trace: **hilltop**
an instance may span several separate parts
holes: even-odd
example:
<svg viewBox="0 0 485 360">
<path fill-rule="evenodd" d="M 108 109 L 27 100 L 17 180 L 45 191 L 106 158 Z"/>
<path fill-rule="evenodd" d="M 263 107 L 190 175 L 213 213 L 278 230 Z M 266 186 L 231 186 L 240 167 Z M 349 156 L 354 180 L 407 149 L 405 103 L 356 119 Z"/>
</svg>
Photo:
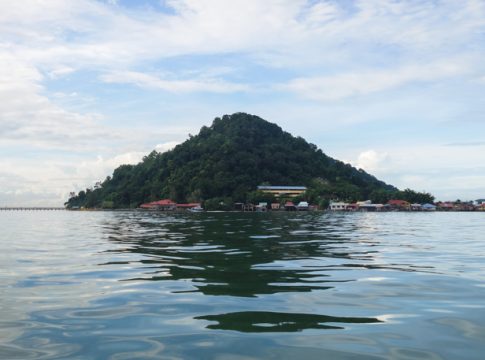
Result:
<svg viewBox="0 0 485 360">
<path fill-rule="evenodd" d="M 300 137 L 295 137 L 284 131 L 277 125 L 264 120 L 256 116 L 242 113 L 215 118 L 210 127 L 203 126 L 197 136 L 191 136 L 183 143 L 164 153 L 152 152 L 136 165 L 122 165 L 114 170 L 112 177 L 108 177 L 93 189 L 88 189 L 70 198 L 66 203 L 67 208 L 77 207 L 134 208 L 143 203 L 163 198 L 169 198 L 179 202 L 203 202 L 211 208 L 216 204 L 252 201 L 263 195 L 254 190 L 261 184 L 282 185 L 302 185 L 310 188 L 303 197 L 311 202 L 321 203 L 336 198 L 348 200 L 371 199 L 382 202 L 397 195 L 405 193 L 365 172 L 326 155 L 313 144 L 309 143 Z M 406 190 L 409 196 L 429 195 Z"/>
</svg>

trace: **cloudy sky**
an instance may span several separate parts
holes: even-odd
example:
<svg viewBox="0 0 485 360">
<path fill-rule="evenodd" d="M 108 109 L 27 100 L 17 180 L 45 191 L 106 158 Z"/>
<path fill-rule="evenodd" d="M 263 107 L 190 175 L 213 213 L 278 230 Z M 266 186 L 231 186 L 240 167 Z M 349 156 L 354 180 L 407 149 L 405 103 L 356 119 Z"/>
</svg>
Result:
<svg viewBox="0 0 485 360">
<path fill-rule="evenodd" d="M 241 111 L 258 115 L 317 145 L 329 155 L 359 167 L 398 187 L 432 192 L 439 200 L 485 198 L 485 0 L 415 1 L 368 0 L 359 1 L 275 0 L 120 0 L 102 1 L 80 0 L 0 0 L 0 205 L 62 205 L 70 191 L 78 191 L 103 179 L 121 163 L 135 163 L 154 148 L 162 152 L 196 133 L 202 125 L 209 125 L 214 117 Z"/>
</svg>

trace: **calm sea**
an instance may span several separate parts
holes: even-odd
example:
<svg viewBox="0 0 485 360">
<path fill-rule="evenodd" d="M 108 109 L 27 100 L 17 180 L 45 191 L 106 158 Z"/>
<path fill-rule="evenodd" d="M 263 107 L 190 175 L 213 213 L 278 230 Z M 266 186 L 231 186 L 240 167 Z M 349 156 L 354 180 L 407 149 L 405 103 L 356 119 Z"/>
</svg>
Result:
<svg viewBox="0 0 485 360">
<path fill-rule="evenodd" d="M 129 212 L 1 211 L 0 219 L 0 359 L 391 359 L 485 359 L 485 213 L 219 213 L 177 214 Z"/>
</svg>

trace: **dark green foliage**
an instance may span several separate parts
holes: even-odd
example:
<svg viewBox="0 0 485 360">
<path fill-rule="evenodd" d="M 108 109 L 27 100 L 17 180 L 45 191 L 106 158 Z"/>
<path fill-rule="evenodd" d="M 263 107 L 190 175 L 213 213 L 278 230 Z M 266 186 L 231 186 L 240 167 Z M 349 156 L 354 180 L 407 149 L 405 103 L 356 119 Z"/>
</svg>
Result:
<svg viewBox="0 0 485 360">
<path fill-rule="evenodd" d="M 261 202 L 265 202 L 269 204 L 273 203 L 277 201 L 274 195 L 272 194 L 256 190 L 256 191 L 249 192 L 246 197 L 246 201 L 253 204 L 257 204 Z"/>
<path fill-rule="evenodd" d="M 407 201 L 411 203 L 417 203 L 421 204 L 428 203 L 433 203 L 435 197 L 429 193 L 425 192 L 417 192 L 410 189 L 406 189 L 403 191 L 399 191 L 395 196 L 395 198 L 402 199 Z"/>
<path fill-rule="evenodd" d="M 225 211 L 232 210 L 233 205 L 233 201 L 232 198 L 224 197 L 215 197 L 204 201 L 203 205 L 205 210 L 220 210 Z"/>
<path fill-rule="evenodd" d="M 397 189 L 380 181 L 363 171 L 327 156 L 314 145 L 299 137 L 294 137 L 275 124 L 266 121 L 256 116 L 239 113 L 215 119 L 210 127 L 202 127 L 198 135 L 193 136 L 170 151 L 163 153 L 152 152 L 136 165 L 123 165 L 114 170 L 113 176 L 108 178 L 94 189 L 89 189 L 71 197 L 65 204 L 69 207 L 83 207 L 130 208 L 137 207 L 142 203 L 169 197 L 176 202 L 203 201 L 206 207 L 217 208 L 225 207 L 227 201 L 244 202 L 250 200 L 269 201 L 274 199 L 255 198 L 253 192 L 258 185 L 265 183 L 275 185 L 303 185 L 311 187 L 307 194 L 316 204 L 330 198 L 339 198 L 353 200 L 368 198 L 370 194 L 380 191 L 397 191 Z"/>
<path fill-rule="evenodd" d="M 429 193 L 423 192 L 417 192 L 410 189 L 406 189 L 403 191 L 392 191 L 379 189 L 372 192 L 369 197 L 374 203 L 387 203 L 389 200 L 394 199 L 404 200 L 410 203 L 417 203 L 421 204 L 428 203 L 433 203 L 435 197 Z"/>
</svg>

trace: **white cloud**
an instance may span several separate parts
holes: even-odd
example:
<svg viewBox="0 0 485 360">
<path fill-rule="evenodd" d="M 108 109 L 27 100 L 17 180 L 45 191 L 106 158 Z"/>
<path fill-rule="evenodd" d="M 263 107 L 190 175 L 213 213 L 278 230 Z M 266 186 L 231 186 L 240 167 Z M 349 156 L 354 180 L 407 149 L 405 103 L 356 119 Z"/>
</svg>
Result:
<svg viewBox="0 0 485 360">
<path fill-rule="evenodd" d="M 48 74 L 50 78 L 54 79 L 70 74 L 75 71 L 75 69 L 71 67 L 67 66 L 62 66 L 62 65 L 58 67 L 51 70 Z"/>
<path fill-rule="evenodd" d="M 206 92 L 225 93 L 243 91 L 247 91 L 248 87 L 245 85 L 232 83 L 212 78 L 201 78 L 193 80 L 166 80 L 149 74 L 131 71 L 125 71 L 121 72 L 112 72 L 101 76 L 101 80 L 110 83 L 116 83 L 121 84 L 126 83 L 148 88 L 159 89 L 166 91 L 177 93 L 196 92 Z"/>
<path fill-rule="evenodd" d="M 156 145 L 155 150 L 162 153 L 173 149 L 176 146 L 180 144 L 180 142 L 174 141 L 170 141 L 172 142 L 161 143 Z"/>
<path fill-rule="evenodd" d="M 11 141 L 26 143 L 32 146 L 72 147 L 91 139 L 95 140 L 100 137 L 110 137 L 110 133 L 104 128 L 98 124 L 99 114 L 83 114 L 67 111 L 51 102 L 49 98 L 43 94 L 44 89 L 41 83 L 44 78 L 42 74 L 34 67 L 3 55 L 0 59 L 0 96 L 2 100 L 0 104 L 0 138 L 2 142 Z"/>
<path fill-rule="evenodd" d="M 371 70 L 333 75 L 321 77 L 313 77 L 297 78 L 282 86 L 280 88 L 294 92 L 314 100 L 331 101 L 339 100 L 347 97 L 368 94 L 391 89 L 411 83 L 431 81 L 460 75 L 468 71 L 465 64 L 455 64 L 452 62 L 438 62 L 433 64 L 411 65 L 385 70 Z"/>
<path fill-rule="evenodd" d="M 99 154 L 94 160 L 92 159 L 83 161 L 74 167 L 77 178 L 82 177 L 89 179 L 92 179 L 92 183 L 103 179 L 112 173 L 115 168 L 123 164 L 135 164 L 141 161 L 142 157 L 147 154 L 144 152 L 127 152 L 129 153 L 120 154 L 109 158 L 105 158 Z"/>
<path fill-rule="evenodd" d="M 40 161 L 26 159 L 16 160 L 0 160 L 0 206 L 29 205 L 43 205 L 62 206 L 71 191 L 79 191 L 92 186 L 98 181 L 104 180 L 107 176 L 112 174 L 114 169 L 122 164 L 135 164 L 141 161 L 146 152 L 133 151 L 106 158 L 100 155 L 94 158 L 78 161 L 60 160 L 51 158 Z"/>
<path fill-rule="evenodd" d="M 49 205 L 60 206 L 63 202 L 63 193 L 66 189 L 66 185 L 65 181 L 51 180 L 65 178 L 66 175 L 62 167 L 48 161 L 24 160 L 12 160 L 2 159 L 0 162 L 0 167 L 2 171 L 0 175 L 0 206 L 32 205 Z"/>
<path fill-rule="evenodd" d="M 385 153 L 380 153 L 374 150 L 368 150 L 359 154 L 357 160 L 353 165 L 357 167 L 357 168 L 361 168 L 369 172 L 372 172 L 376 170 L 385 168 L 390 159 L 388 153 L 384 152 Z"/>
<path fill-rule="evenodd" d="M 111 156 L 105 156 L 99 155 L 92 157 L 77 155 L 74 160 L 62 159 L 50 156 L 40 161 L 29 159 L 0 159 L 0 206 L 61 206 L 68 198 L 70 192 L 83 190 L 89 187 L 93 187 L 96 182 L 102 181 L 108 176 L 112 175 L 114 169 L 123 164 L 137 164 L 149 153 L 147 149 L 143 151 L 131 151 Z M 156 151 L 163 152 L 173 149 L 179 142 L 172 141 L 158 144 L 154 147 Z"/>
<path fill-rule="evenodd" d="M 423 52 L 432 49 L 438 56 L 445 52 L 451 54 L 467 40 L 476 37 L 479 29 L 484 27 L 485 7 L 481 1 L 443 2 L 437 7 L 428 2 L 401 1 L 355 2 L 355 10 L 349 11 L 337 3 L 324 2 L 267 0 L 224 1 L 220 0 L 183 0 L 166 2 L 174 9 L 174 14 L 163 14 L 149 8 L 129 9 L 87 0 L 67 1 L 52 0 L 46 3 L 34 3 L 19 0 L 3 7 L 0 17 L 0 30 L 11 48 L 18 55 L 47 67 L 58 66 L 84 67 L 88 65 L 125 67 L 141 60 L 163 58 L 188 54 L 218 54 L 238 52 L 276 61 L 291 62 L 299 61 L 304 64 L 309 61 L 327 62 L 337 54 L 333 62 L 363 61 L 370 56 L 377 60 L 386 46 L 397 46 L 399 51 Z"/>
<path fill-rule="evenodd" d="M 351 11 L 338 3 L 324 2 L 268 0 L 223 1 L 219 0 L 173 0 L 165 3 L 173 8 L 174 13 L 160 13 L 148 7 L 131 9 L 88 0 L 66 1 L 54 0 L 44 3 L 19 0 L 1 8 L 0 25 L 4 45 L 3 50 L 44 69 L 55 77 L 83 68 L 114 69 L 130 72 L 132 66 L 143 61 L 185 55 L 238 53 L 260 61 L 265 67 L 290 65 L 304 72 L 309 63 L 317 66 L 332 65 L 346 72 L 358 63 L 381 63 L 383 51 L 389 50 L 397 52 L 404 59 L 421 58 L 426 61 L 456 54 L 470 41 L 475 41 L 484 27 L 485 6 L 481 1 L 443 2 L 438 7 L 429 2 L 399 1 L 356 1 Z M 199 83 L 175 84 L 182 88 L 200 88 Z M 221 87 L 217 84 L 212 86 L 219 92 Z M 160 88 L 170 87 L 159 83 Z"/>
<path fill-rule="evenodd" d="M 485 196 L 485 152 L 474 151 L 470 152 L 468 146 L 455 146 L 451 147 L 431 144 L 423 145 L 409 141 L 408 144 L 395 144 L 391 146 L 382 143 L 380 148 L 372 150 L 360 151 L 350 163 L 365 170 L 370 172 L 378 178 L 396 186 L 401 189 L 410 188 L 420 191 L 430 192 L 440 200 L 453 200 L 459 198 L 463 200 L 470 200 Z M 346 152 L 342 157 L 352 158 L 351 152 Z M 431 164 L 429 158 L 433 159 Z"/>
</svg>

